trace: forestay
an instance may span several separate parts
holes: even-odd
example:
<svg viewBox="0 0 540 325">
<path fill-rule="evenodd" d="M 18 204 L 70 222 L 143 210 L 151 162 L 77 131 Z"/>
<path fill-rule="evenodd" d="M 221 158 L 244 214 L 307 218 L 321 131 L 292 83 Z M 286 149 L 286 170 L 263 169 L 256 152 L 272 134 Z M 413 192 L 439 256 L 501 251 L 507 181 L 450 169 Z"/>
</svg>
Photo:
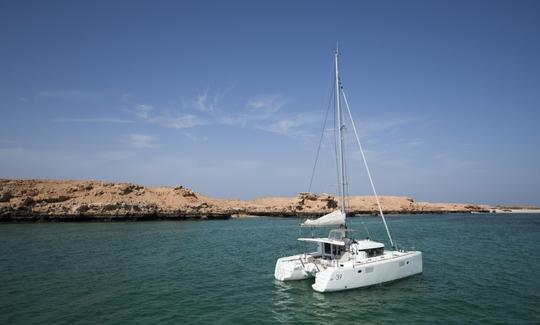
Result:
<svg viewBox="0 0 540 325">
<path fill-rule="evenodd" d="M 340 210 L 336 210 L 332 212 L 321 217 L 317 219 L 310 220 L 310 219 L 306 220 L 302 225 L 303 226 L 314 226 L 312 227 L 322 226 L 345 225 L 346 219 L 346 214 Z"/>
</svg>

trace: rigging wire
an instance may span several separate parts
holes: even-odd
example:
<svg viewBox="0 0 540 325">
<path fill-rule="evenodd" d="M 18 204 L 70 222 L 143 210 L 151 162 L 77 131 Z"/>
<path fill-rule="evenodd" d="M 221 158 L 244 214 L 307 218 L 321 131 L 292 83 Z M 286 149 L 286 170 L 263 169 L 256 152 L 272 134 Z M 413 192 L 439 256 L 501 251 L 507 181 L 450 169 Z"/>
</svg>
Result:
<svg viewBox="0 0 540 325">
<path fill-rule="evenodd" d="M 362 221 L 361 223 L 363 226 L 367 234 L 367 237 L 368 239 L 371 238 L 371 235 L 368 228 L 366 224 Z"/>
<path fill-rule="evenodd" d="M 383 213 L 382 207 L 379 200 L 372 178 L 364 153 L 358 134 L 348 103 L 343 87 L 341 90 L 345 103 L 351 123 L 361 154 L 371 186 L 378 206 L 379 212 L 383 221 L 384 226 L 386 230 L 391 245 L 395 250 L 395 246 L 393 241 Z"/>
<path fill-rule="evenodd" d="M 343 168 L 345 183 L 344 189 L 345 193 L 344 197 L 346 202 L 345 205 L 346 207 L 350 207 L 349 182 L 349 177 L 348 165 L 345 158 L 346 156 L 346 151 L 344 151 L 344 157 Z M 350 218 L 346 218 L 347 226 L 349 229 L 350 227 Z"/>
<path fill-rule="evenodd" d="M 343 148 L 343 162 L 344 184 L 343 188 L 344 192 L 343 199 L 344 197 L 345 202 L 343 203 L 345 207 L 350 207 L 349 184 L 349 179 L 348 174 L 349 176 L 348 166 L 346 158 L 347 154 L 346 148 Z M 342 131 L 344 140 L 346 137 L 346 122 L 344 119 L 343 124 L 343 129 Z M 347 226 L 350 230 L 350 219 L 346 217 Z M 343 86 L 341 84 L 340 86 L 340 93 L 341 95 L 342 91 Z"/>
<path fill-rule="evenodd" d="M 308 192 L 311 192 L 311 190 L 317 165 L 320 154 L 320 151 L 324 137 L 326 125 L 328 117 L 328 114 L 330 110 L 330 105 L 334 96 L 333 94 L 334 90 L 335 87 L 333 82 L 332 81 L 332 86 L 330 87 L 330 91 L 329 100 L 327 106 L 320 139 L 316 154 L 316 156 L 314 164 L 312 171 L 308 189 Z"/>
</svg>

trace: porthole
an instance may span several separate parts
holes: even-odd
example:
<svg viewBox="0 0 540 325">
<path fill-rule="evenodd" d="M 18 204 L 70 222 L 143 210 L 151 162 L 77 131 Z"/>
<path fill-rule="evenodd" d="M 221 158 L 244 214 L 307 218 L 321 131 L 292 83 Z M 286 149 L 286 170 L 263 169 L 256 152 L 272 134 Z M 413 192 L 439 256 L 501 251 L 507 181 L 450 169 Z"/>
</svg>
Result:
<svg viewBox="0 0 540 325">
<path fill-rule="evenodd" d="M 363 270 L 358 270 L 358 273 L 361 273 L 362 271 Z"/>
</svg>

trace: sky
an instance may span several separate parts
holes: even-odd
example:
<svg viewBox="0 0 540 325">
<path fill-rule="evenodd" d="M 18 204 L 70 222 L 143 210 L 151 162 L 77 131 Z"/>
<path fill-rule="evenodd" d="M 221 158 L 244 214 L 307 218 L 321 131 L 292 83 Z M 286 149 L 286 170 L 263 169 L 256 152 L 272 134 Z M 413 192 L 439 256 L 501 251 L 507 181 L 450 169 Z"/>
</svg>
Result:
<svg viewBox="0 0 540 325">
<path fill-rule="evenodd" d="M 0 1 L 0 178 L 92 179 L 169 186 L 182 185 L 214 197 L 249 199 L 262 196 L 291 196 L 308 189 L 319 141 L 323 137 L 312 192 L 337 192 L 332 112 L 324 129 L 323 122 L 331 96 L 333 79 L 333 51 L 339 41 L 341 78 L 379 194 L 408 196 L 421 201 L 540 205 L 540 1 L 45 1 Z M 367 195 L 371 192 L 350 125 L 346 129 L 346 152 L 350 194 Z"/>
</svg>

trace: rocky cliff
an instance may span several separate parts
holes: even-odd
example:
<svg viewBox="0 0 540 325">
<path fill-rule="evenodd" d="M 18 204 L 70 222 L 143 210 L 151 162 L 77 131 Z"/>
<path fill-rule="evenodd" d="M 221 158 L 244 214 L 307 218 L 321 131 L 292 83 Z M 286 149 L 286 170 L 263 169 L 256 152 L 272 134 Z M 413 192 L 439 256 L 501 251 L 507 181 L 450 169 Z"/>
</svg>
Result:
<svg viewBox="0 0 540 325">
<path fill-rule="evenodd" d="M 33 180 L 20 180 L 0 179 L 0 221 L 40 221 L 121 220 L 184 219 L 226 218 L 241 215 L 296 216 L 321 215 L 330 212 L 337 207 L 339 202 L 333 196 L 326 194 L 301 193 L 296 197 L 277 197 L 261 198 L 249 201 L 217 199 L 208 197 L 181 186 L 175 187 L 148 187 L 127 183 L 115 183 L 95 181 Z M 476 205 L 416 202 L 407 197 L 381 196 L 381 203 L 386 213 L 431 213 L 474 212 L 489 211 L 489 207 Z M 377 214 L 377 205 L 373 196 L 351 196 L 348 201 L 349 212 L 353 214 Z"/>
</svg>

